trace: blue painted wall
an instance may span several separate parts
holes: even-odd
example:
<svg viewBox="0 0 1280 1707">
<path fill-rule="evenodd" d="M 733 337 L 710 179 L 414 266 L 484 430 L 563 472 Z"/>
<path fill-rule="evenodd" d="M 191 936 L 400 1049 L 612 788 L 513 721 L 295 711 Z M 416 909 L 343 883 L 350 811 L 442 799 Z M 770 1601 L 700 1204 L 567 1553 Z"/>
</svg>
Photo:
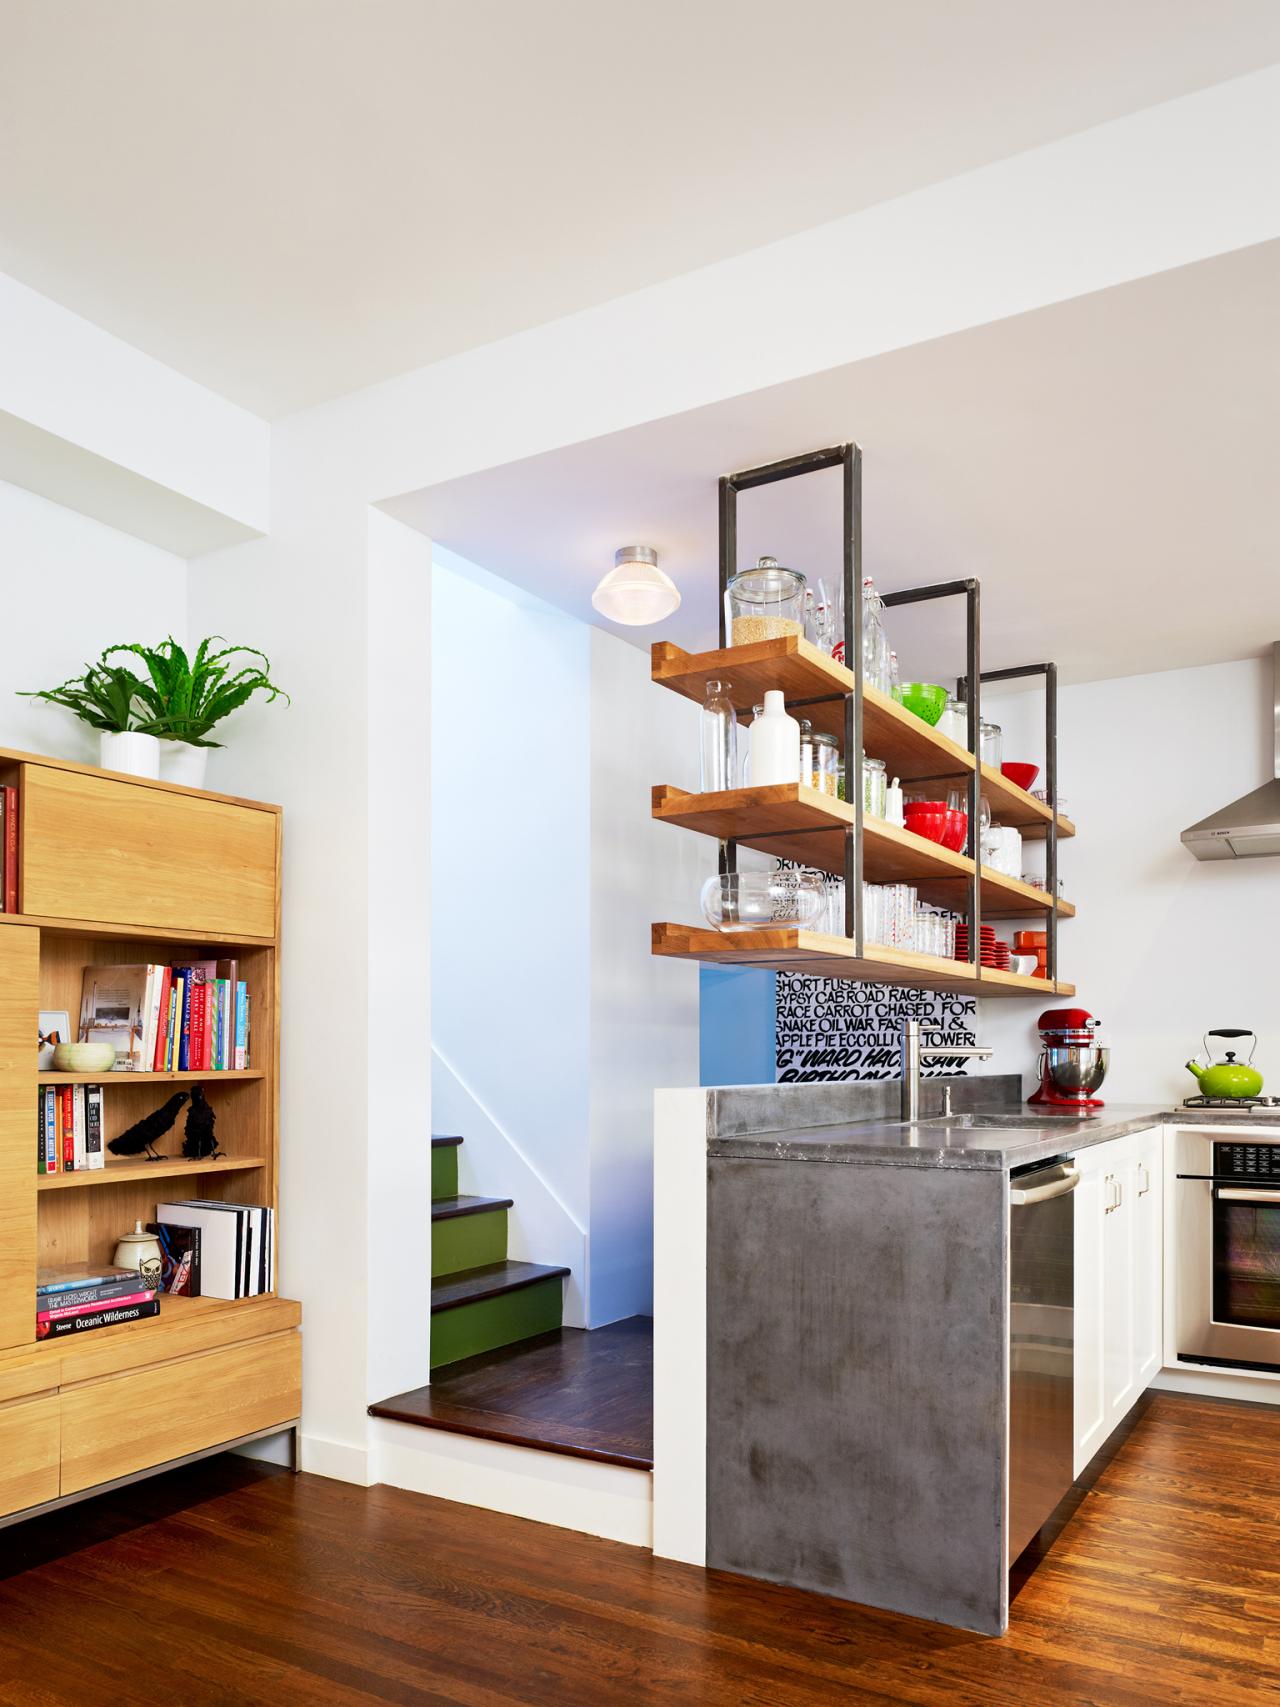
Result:
<svg viewBox="0 0 1280 1707">
<path fill-rule="evenodd" d="M 700 1081 L 702 1085 L 771 1084 L 775 1082 L 776 1040 L 776 974 L 751 968 L 700 967 Z"/>
</svg>

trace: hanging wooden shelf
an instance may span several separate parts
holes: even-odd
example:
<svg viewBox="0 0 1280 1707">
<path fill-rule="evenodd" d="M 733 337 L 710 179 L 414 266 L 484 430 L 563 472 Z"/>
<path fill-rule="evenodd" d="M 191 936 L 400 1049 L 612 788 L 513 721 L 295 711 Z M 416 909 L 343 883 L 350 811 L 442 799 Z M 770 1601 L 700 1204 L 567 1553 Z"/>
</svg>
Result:
<svg viewBox="0 0 1280 1707">
<path fill-rule="evenodd" d="M 823 977 L 902 985 L 973 996 L 992 997 L 1027 995 L 1066 997 L 1075 995 L 1075 986 L 989 969 L 978 970 L 968 963 L 868 944 L 861 959 L 855 956 L 850 939 L 783 926 L 755 931 L 724 933 L 713 929 L 658 922 L 652 926 L 652 952 L 656 955 L 708 964 L 745 966 Z"/>
<path fill-rule="evenodd" d="M 733 839 L 742 845 L 838 875 L 843 874 L 845 833 L 855 819 L 850 804 L 803 785 L 790 784 L 696 795 L 665 784 L 653 787 L 652 810 L 654 818 L 719 839 Z M 913 884 L 925 902 L 959 912 L 965 909 L 965 887 L 974 868 L 970 858 L 868 814 L 863 821 L 863 868 L 867 882 Z M 1021 919 L 1046 914 L 1053 905 L 1047 892 L 984 867 L 980 883 L 983 919 Z M 1058 917 L 1074 917 L 1075 906 L 1060 900 Z"/>
<path fill-rule="evenodd" d="M 748 715 L 769 689 L 781 689 L 789 710 L 808 719 L 814 728 L 844 743 L 844 697 L 857 686 L 853 673 L 800 636 L 791 635 L 752 644 L 691 654 L 668 642 L 654 643 L 651 652 L 652 680 L 702 704 L 708 680 L 720 679 L 739 716 Z M 867 755 L 884 759 L 888 773 L 912 784 L 935 780 L 955 786 L 963 783 L 974 769 L 973 755 L 873 686 L 863 689 L 863 744 Z M 1020 828 L 1024 837 L 1043 838 L 1052 815 L 1048 807 L 986 764 L 982 767 L 983 791 L 992 807 L 993 822 Z M 1059 814 L 1058 836 L 1074 836 L 1076 826 Z"/>
</svg>

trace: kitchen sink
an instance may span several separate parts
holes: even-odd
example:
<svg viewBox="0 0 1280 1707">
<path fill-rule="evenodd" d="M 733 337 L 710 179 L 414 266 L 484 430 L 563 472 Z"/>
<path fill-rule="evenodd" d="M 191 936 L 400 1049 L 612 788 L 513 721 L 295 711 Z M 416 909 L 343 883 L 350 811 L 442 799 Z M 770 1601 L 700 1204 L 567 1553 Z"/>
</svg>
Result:
<svg viewBox="0 0 1280 1707">
<path fill-rule="evenodd" d="M 1064 1117 L 1051 1114 L 1002 1114 L 968 1112 L 922 1119 L 917 1124 L 921 1126 L 954 1130 L 1039 1130 Z M 1073 1112 L 1071 1118 L 1073 1123 L 1084 1116 Z"/>
</svg>

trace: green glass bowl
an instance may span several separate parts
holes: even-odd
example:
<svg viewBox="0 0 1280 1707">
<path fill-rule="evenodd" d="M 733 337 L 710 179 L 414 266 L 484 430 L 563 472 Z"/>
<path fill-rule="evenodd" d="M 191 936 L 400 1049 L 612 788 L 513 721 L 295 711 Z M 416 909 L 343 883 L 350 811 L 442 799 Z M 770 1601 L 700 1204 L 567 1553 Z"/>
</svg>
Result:
<svg viewBox="0 0 1280 1707">
<path fill-rule="evenodd" d="M 935 684 L 914 682 L 901 685 L 899 693 L 900 703 L 908 710 L 931 726 L 938 723 L 946 707 L 948 696 L 946 688 Z"/>
</svg>

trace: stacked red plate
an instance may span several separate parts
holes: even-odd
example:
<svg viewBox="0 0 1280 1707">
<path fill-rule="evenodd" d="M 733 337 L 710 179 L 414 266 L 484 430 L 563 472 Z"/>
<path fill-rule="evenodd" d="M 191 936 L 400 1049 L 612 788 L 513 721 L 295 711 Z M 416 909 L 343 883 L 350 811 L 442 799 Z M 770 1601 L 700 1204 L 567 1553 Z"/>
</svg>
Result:
<svg viewBox="0 0 1280 1707">
<path fill-rule="evenodd" d="M 981 928 L 981 957 L 984 964 L 995 964 L 988 958 L 998 947 L 994 926 L 984 924 Z M 959 922 L 956 927 L 955 959 L 969 961 L 969 937 L 967 923 Z"/>
</svg>

